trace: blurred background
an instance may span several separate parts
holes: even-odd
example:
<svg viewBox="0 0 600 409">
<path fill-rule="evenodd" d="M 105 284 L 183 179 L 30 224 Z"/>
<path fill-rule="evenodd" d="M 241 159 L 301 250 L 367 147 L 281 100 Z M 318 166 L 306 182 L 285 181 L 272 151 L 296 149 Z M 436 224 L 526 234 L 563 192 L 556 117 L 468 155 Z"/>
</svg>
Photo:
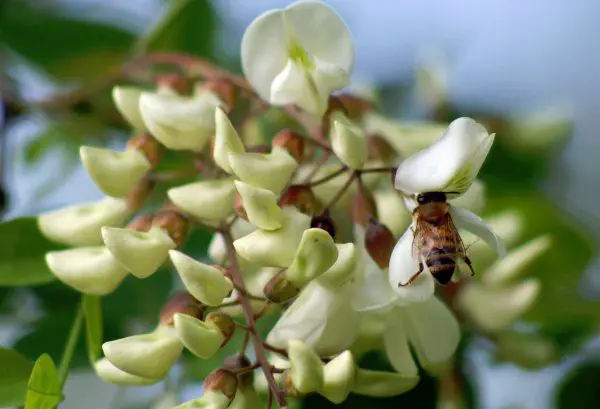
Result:
<svg viewBox="0 0 600 409">
<path fill-rule="evenodd" d="M 327 0 L 344 17 L 354 37 L 356 50 L 355 83 L 377 89 L 383 111 L 393 117 L 414 120 L 472 115 L 486 122 L 489 130 L 498 133 L 497 143 L 481 174 L 489 189 L 485 215 L 512 208 L 527 222 L 522 241 L 550 232 L 553 240 L 552 251 L 531 269 L 543 281 L 542 296 L 522 324 L 552 345 L 552 357 L 534 365 L 520 365 L 515 356 L 499 358 L 490 344 L 472 337 L 465 347 L 464 364 L 473 398 L 472 407 L 489 409 L 600 408 L 600 387 L 600 281 L 598 249 L 600 238 L 600 136 L 600 24 L 600 2 L 555 0 L 505 1 L 458 0 L 452 1 Z M 245 27 L 262 11 L 292 3 L 278 0 L 1 0 L 0 5 L 0 169 L 2 218 L 6 220 L 69 204 L 94 200 L 102 196 L 79 165 L 77 151 L 81 143 L 121 147 L 127 135 L 119 125 L 107 89 L 96 82 L 127 58 L 145 51 L 180 51 L 203 56 L 239 73 L 239 43 Z M 10 345 L 33 359 L 45 351 L 58 358 L 71 322 L 77 293 L 55 283 L 31 288 L 0 287 L 0 345 Z M 61 408 L 142 408 L 163 394 L 165 384 L 128 391 L 100 382 L 88 367 L 82 346 Z M 155 276 L 134 287 L 127 282 L 105 302 L 105 337 L 119 337 L 125 324 L 140 319 L 152 320 L 171 287 L 171 278 Z M 21 241 L 25 247 L 37 245 L 27 241 L 26 231 L 0 233 L 0 269 L 14 268 L 13 241 Z M 91 99 L 72 104 L 56 103 L 56 94 L 98 85 L 99 92 Z M 203 374 L 201 369 L 179 385 L 188 398 L 197 395 Z M 196 237 L 196 251 L 205 252 L 209 236 Z"/>
</svg>

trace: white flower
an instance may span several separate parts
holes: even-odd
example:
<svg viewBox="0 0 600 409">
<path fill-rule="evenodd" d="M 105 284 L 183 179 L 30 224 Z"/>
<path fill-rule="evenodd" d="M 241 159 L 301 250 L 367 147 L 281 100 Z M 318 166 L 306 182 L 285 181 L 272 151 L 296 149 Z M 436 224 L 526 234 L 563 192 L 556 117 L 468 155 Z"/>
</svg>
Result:
<svg viewBox="0 0 600 409">
<path fill-rule="evenodd" d="M 313 1 L 299 1 L 284 9 L 268 11 L 253 21 L 244 34 L 241 48 L 242 64 L 245 76 L 261 98 L 275 105 L 296 104 L 308 112 L 320 116 L 325 112 L 330 93 L 348 85 L 354 58 L 353 44 L 348 29 L 338 14 L 325 4 Z"/>
<path fill-rule="evenodd" d="M 143 92 L 140 97 L 139 104 L 141 114 L 145 124 L 154 137 L 169 149 L 180 150 L 200 151 L 205 147 L 213 133 L 215 125 L 214 108 L 225 105 L 217 96 L 208 90 L 196 87 L 193 96 L 183 96 L 166 87 L 162 87 L 154 92 Z"/>
<path fill-rule="evenodd" d="M 367 139 L 362 129 L 351 121 L 340 111 L 334 111 L 331 116 L 332 127 L 331 138 L 331 143 L 333 151 L 343 164 L 353 169 L 361 169 L 366 161 L 368 156 Z"/>
<path fill-rule="evenodd" d="M 314 350 L 299 340 L 290 340 L 288 344 L 288 353 L 290 364 L 290 376 L 294 387 L 299 391 L 303 393 L 308 393 L 317 391 L 323 388 L 324 384 L 324 376 L 323 365 L 319 357 Z"/>
<path fill-rule="evenodd" d="M 161 378 L 154 379 L 141 377 L 130 374 L 118 368 L 114 365 L 106 358 L 102 358 L 94 363 L 94 369 L 100 378 L 108 382 L 125 386 L 140 386 L 147 385 L 159 382 Z"/>
<path fill-rule="evenodd" d="M 287 150 L 279 147 L 275 147 L 270 154 L 252 153 L 238 153 L 232 152 L 228 153 L 228 161 L 231 168 L 237 177 L 244 182 L 259 188 L 270 190 L 277 194 L 279 194 L 287 184 L 297 166 L 296 160 L 289 154 Z"/>
<path fill-rule="evenodd" d="M 76 205 L 43 213 L 38 218 L 38 225 L 42 233 L 48 238 L 54 241 L 75 246 L 92 246 L 102 244 L 101 228 L 105 226 L 116 227 L 122 225 L 132 213 L 125 200 L 107 197 L 99 201 Z"/>
<path fill-rule="evenodd" d="M 244 144 L 227 116 L 221 108 L 217 107 L 215 111 L 215 136 L 213 152 L 213 157 L 216 164 L 225 171 L 230 174 L 233 172 L 229 163 L 228 155 L 230 152 L 237 153 L 244 153 L 245 151 Z"/>
<path fill-rule="evenodd" d="M 206 180 L 191 183 L 173 188 L 168 190 L 167 194 L 169 198 L 176 206 L 192 216 L 204 221 L 217 221 L 224 220 L 233 213 L 233 207 L 235 196 L 235 186 L 232 178 L 224 178 L 226 179 Z"/>
<path fill-rule="evenodd" d="M 283 217 L 283 213 L 277 202 L 279 197 L 270 190 L 261 188 L 239 181 L 235 181 L 235 187 L 240 195 L 242 200 L 244 209 L 250 223 L 263 230 L 275 230 L 281 228 Z"/>
</svg>

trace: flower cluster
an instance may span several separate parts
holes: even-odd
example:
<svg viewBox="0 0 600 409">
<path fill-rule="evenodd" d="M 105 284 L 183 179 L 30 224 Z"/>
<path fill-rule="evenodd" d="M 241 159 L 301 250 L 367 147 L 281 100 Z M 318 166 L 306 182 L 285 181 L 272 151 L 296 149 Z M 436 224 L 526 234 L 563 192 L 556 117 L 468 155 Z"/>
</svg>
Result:
<svg viewBox="0 0 600 409">
<path fill-rule="evenodd" d="M 481 125 L 469 118 L 458 118 L 449 125 L 412 123 L 397 127 L 376 112 L 375 101 L 339 90 L 348 85 L 353 63 L 353 46 L 347 26 L 333 10 L 318 1 L 301 1 L 281 10 L 268 11 L 249 25 L 242 42 L 242 63 L 247 82 L 200 60 L 184 64 L 190 74 L 160 76 L 154 91 L 135 87 L 114 87 L 114 102 L 135 133 L 122 152 L 93 147 L 81 147 L 81 162 L 106 199 L 39 215 L 39 228 L 48 238 L 74 247 L 46 254 L 46 262 L 58 279 L 81 293 L 102 296 L 113 292 L 128 275 L 140 280 L 155 274 L 169 274 L 160 267 L 173 266 L 184 288 L 166 302 L 153 331 L 103 343 L 104 357 L 93 363 L 98 375 L 106 381 L 124 385 L 147 385 L 164 379 L 185 348 L 201 360 L 213 357 L 237 333 L 243 333 L 244 341 L 239 354 L 228 358 L 204 380 L 204 395 L 176 408 L 257 408 L 258 391 L 265 391 L 283 407 L 286 398 L 317 393 L 334 403 L 342 403 L 350 393 L 379 397 L 401 394 L 419 383 L 419 367 L 433 374 L 441 374 L 450 366 L 462 334 L 453 307 L 485 333 L 497 333 L 512 324 L 533 302 L 540 286 L 534 279 L 516 285 L 513 280 L 530 260 L 549 246 L 545 237 L 515 250 L 487 270 L 483 280 L 471 281 L 473 266 L 465 231 L 479 237 L 500 255 L 505 251 L 500 237 L 475 213 L 483 207 L 484 184 L 475 179 L 495 139 Z M 192 182 L 168 188 L 158 211 L 153 207 L 155 186 L 179 176 L 162 171 L 161 161 L 164 151 L 185 151 L 197 160 Z M 264 142 L 256 146 L 243 129 L 266 112 L 276 110 L 294 125 L 260 137 Z M 192 229 L 206 229 L 214 233 L 209 250 L 210 262 L 202 262 L 181 251 Z M 369 370 L 357 365 L 361 355 L 370 350 L 383 350 L 394 371 Z M 257 319 L 284 310 L 264 340 L 256 327 Z M 436 280 L 456 290 L 445 302 Z M 201 71 L 206 81 L 193 83 L 191 77 Z M 253 380 L 254 369 L 263 371 Z"/>
</svg>

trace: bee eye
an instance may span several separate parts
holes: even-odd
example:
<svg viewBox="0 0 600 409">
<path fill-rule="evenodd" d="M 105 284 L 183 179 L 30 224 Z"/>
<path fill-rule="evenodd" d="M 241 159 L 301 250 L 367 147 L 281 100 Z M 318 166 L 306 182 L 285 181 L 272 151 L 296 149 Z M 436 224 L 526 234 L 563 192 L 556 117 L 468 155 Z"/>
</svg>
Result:
<svg viewBox="0 0 600 409">
<path fill-rule="evenodd" d="M 419 195 L 418 194 L 417 199 L 418 204 L 424 204 L 426 201 L 426 197 L 423 195 Z"/>
</svg>

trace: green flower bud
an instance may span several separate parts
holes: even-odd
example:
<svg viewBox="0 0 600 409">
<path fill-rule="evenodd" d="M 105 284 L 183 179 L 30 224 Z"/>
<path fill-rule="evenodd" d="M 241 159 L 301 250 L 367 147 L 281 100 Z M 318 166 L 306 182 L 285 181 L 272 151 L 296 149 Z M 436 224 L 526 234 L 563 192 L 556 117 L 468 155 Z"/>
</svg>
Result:
<svg viewBox="0 0 600 409">
<path fill-rule="evenodd" d="M 312 348 L 308 347 L 301 340 L 289 340 L 288 353 L 291 367 L 290 374 L 292 384 L 300 393 L 309 393 L 321 390 L 324 385 L 324 375 L 323 366 L 319 357 Z"/>
<path fill-rule="evenodd" d="M 234 245 L 236 250 L 240 256 L 250 262 L 265 266 L 282 267 L 287 267 L 292 263 L 297 249 L 301 241 L 302 235 L 305 229 L 309 227 L 310 218 L 293 207 L 287 207 L 283 209 L 283 222 L 281 228 L 273 231 L 257 230 L 239 239 L 235 240 Z"/>
<path fill-rule="evenodd" d="M 496 339 L 495 343 L 496 347 L 495 352 L 496 358 L 500 360 L 513 362 L 524 368 L 532 370 L 536 370 L 556 361 L 558 357 L 555 344 L 551 341 L 536 334 L 521 333 L 513 332 L 502 332 Z"/>
<path fill-rule="evenodd" d="M 232 399 L 225 395 L 223 392 L 215 390 L 207 390 L 201 398 L 195 399 L 187 402 L 172 409 L 228 409 Z"/>
<path fill-rule="evenodd" d="M 507 284 L 521 276 L 531 264 L 535 260 L 551 248 L 551 240 L 549 236 L 541 236 L 517 248 L 512 250 L 504 257 L 488 268 L 483 278 L 486 283 L 502 285 Z"/>
<path fill-rule="evenodd" d="M 276 147 L 269 154 L 253 153 L 241 153 L 229 152 L 228 157 L 229 163 L 236 176 L 241 180 L 257 187 L 270 190 L 277 194 L 281 192 L 288 183 L 293 173 L 297 166 L 297 163 L 291 155 L 284 149 Z"/>
<path fill-rule="evenodd" d="M 282 303 L 288 301 L 298 295 L 300 288 L 287 278 L 285 269 L 283 270 L 273 276 L 264 287 L 263 292 L 266 299 L 275 303 Z"/>
<path fill-rule="evenodd" d="M 302 160 L 304 153 L 304 140 L 301 135 L 287 128 L 280 131 L 273 137 L 272 144 L 273 147 L 280 147 L 286 149 L 291 156 L 298 162 Z"/>
<path fill-rule="evenodd" d="M 419 381 L 419 376 L 413 375 L 409 376 L 394 372 L 376 371 L 359 368 L 357 368 L 355 380 L 352 388 L 352 392 L 361 395 L 378 398 L 396 396 L 409 391 L 417 385 Z"/>
<path fill-rule="evenodd" d="M 182 351 L 183 346 L 176 333 L 168 327 L 159 326 L 154 332 L 150 333 L 132 336 L 104 343 L 102 348 L 107 359 L 115 366 L 123 371 L 142 378 L 157 379 L 163 378 L 171 367 L 179 357 Z"/>
<path fill-rule="evenodd" d="M 238 382 L 236 374 L 228 369 L 221 368 L 214 371 L 207 376 L 204 382 L 204 387 L 206 391 L 215 391 L 220 392 L 226 396 L 231 400 L 234 398 L 237 390 Z"/>
<path fill-rule="evenodd" d="M 286 272 L 286 277 L 296 285 L 301 286 L 318 277 L 330 268 L 335 262 L 338 256 L 338 250 L 331 236 L 324 230 L 317 228 L 312 228 L 304 231 L 297 251 L 293 261 Z"/>
<path fill-rule="evenodd" d="M 156 272 L 168 257 L 168 251 L 175 248 L 176 244 L 163 229 L 154 227 L 147 232 L 138 232 L 133 230 L 116 228 L 104 227 L 102 230 L 102 235 L 106 246 L 117 260 L 132 274 L 139 278 L 145 278 Z"/>
<path fill-rule="evenodd" d="M 283 217 L 283 213 L 277 203 L 277 195 L 269 190 L 256 187 L 240 181 L 235 181 L 235 186 L 241 197 L 243 202 L 243 207 L 247 216 L 248 221 L 260 229 L 265 230 L 275 230 L 281 228 Z"/>
<path fill-rule="evenodd" d="M 221 332 L 225 338 L 221 346 L 224 346 L 231 338 L 235 330 L 235 324 L 230 316 L 222 312 L 212 312 L 206 315 L 205 322 L 208 324 L 215 325 Z"/>
<path fill-rule="evenodd" d="M 228 155 L 230 152 L 241 154 L 245 152 L 244 145 L 238 134 L 225 113 L 221 108 L 217 107 L 215 111 L 215 121 L 216 127 L 213 153 L 213 157 L 217 165 L 226 172 L 230 174 L 234 172 L 233 171 L 229 163 Z"/>
<path fill-rule="evenodd" d="M 145 378 L 130 374 L 116 367 L 106 358 L 102 358 L 94 363 L 94 369 L 97 375 L 104 381 L 115 384 L 125 386 L 141 386 L 153 384 L 162 380 L 160 378 L 154 379 Z"/>
<path fill-rule="evenodd" d="M 362 129 L 352 122 L 340 111 L 335 111 L 331 116 L 332 126 L 331 139 L 333 151 L 344 164 L 353 169 L 361 169 L 367 159 L 368 154 L 367 141 L 366 137 Z"/>
<path fill-rule="evenodd" d="M 170 250 L 169 255 L 186 288 L 196 299 L 200 300 L 203 304 L 211 306 L 216 306 L 222 303 L 223 299 L 229 295 L 233 288 L 232 282 L 223 275 L 222 271 L 216 268 L 197 261 L 190 257 L 176 250 Z"/>
<path fill-rule="evenodd" d="M 319 393 L 332 402 L 338 404 L 342 403 L 348 396 L 354 384 L 356 369 L 354 358 L 350 351 L 345 351 L 333 359 L 324 366 L 324 387 Z"/>
<path fill-rule="evenodd" d="M 212 180 L 197 182 L 173 188 L 167 191 L 168 197 L 176 206 L 192 216 L 202 220 L 215 221 L 224 220 L 233 213 L 233 204 L 235 196 L 235 187 L 231 178 Z"/>
<path fill-rule="evenodd" d="M 127 270 L 115 259 L 107 248 L 103 246 L 96 247 L 82 247 L 58 251 L 50 252 L 46 254 L 46 263 L 55 276 L 61 281 L 80 292 L 93 295 L 105 295 L 113 292 L 127 275 Z"/>
<path fill-rule="evenodd" d="M 391 189 L 386 190 L 378 190 L 374 192 L 374 199 L 376 204 L 378 219 L 380 222 L 389 228 L 395 238 L 399 238 L 404 231 L 409 227 L 412 217 L 398 191 Z"/>
<path fill-rule="evenodd" d="M 358 253 L 354 244 L 352 243 L 346 243 L 344 244 L 336 244 L 338 255 L 335 263 L 318 278 L 319 283 L 331 288 L 339 288 L 353 277 L 358 261 Z"/>
<path fill-rule="evenodd" d="M 68 207 L 43 213 L 38 218 L 38 225 L 41 232 L 50 240 L 74 246 L 92 246 L 102 244 L 101 227 L 106 226 L 114 227 L 121 226 L 130 215 L 131 211 L 124 200 L 107 197 L 101 201 Z"/>
<path fill-rule="evenodd" d="M 185 291 L 178 291 L 171 295 L 160 311 L 160 322 L 164 325 L 169 326 L 173 326 L 174 322 L 174 315 L 179 313 L 198 318 L 202 318 L 204 311 L 204 305 L 192 296 L 192 295 Z"/>
<path fill-rule="evenodd" d="M 128 141 L 126 147 L 127 150 L 137 150 L 143 153 L 148 160 L 152 164 L 152 169 L 156 169 L 160 163 L 164 153 L 164 146 L 162 145 L 148 133 L 143 133 L 143 134 L 131 137 Z"/>
<path fill-rule="evenodd" d="M 215 324 L 202 321 L 189 315 L 178 313 L 173 316 L 175 330 L 180 340 L 187 349 L 195 355 L 203 359 L 207 359 L 211 357 L 220 349 L 222 344 L 226 339 L 222 332 Z"/>
<path fill-rule="evenodd" d="M 127 196 L 128 193 L 137 186 L 147 172 L 151 170 L 152 166 L 144 154 L 137 150 L 129 150 L 122 152 L 118 152 L 94 147 L 82 146 L 80 149 L 80 155 L 83 165 L 92 179 L 99 189 L 109 196 L 120 198 Z"/>
<path fill-rule="evenodd" d="M 138 87 L 128 86 L 115 86 L 112 91 L 113 100 L 118 110 L 129 123 L 136 129 L 141 130 L 145 129 L 145 126 L 139 110 L 139 101 L 142 89 Z"/>
</svg>

